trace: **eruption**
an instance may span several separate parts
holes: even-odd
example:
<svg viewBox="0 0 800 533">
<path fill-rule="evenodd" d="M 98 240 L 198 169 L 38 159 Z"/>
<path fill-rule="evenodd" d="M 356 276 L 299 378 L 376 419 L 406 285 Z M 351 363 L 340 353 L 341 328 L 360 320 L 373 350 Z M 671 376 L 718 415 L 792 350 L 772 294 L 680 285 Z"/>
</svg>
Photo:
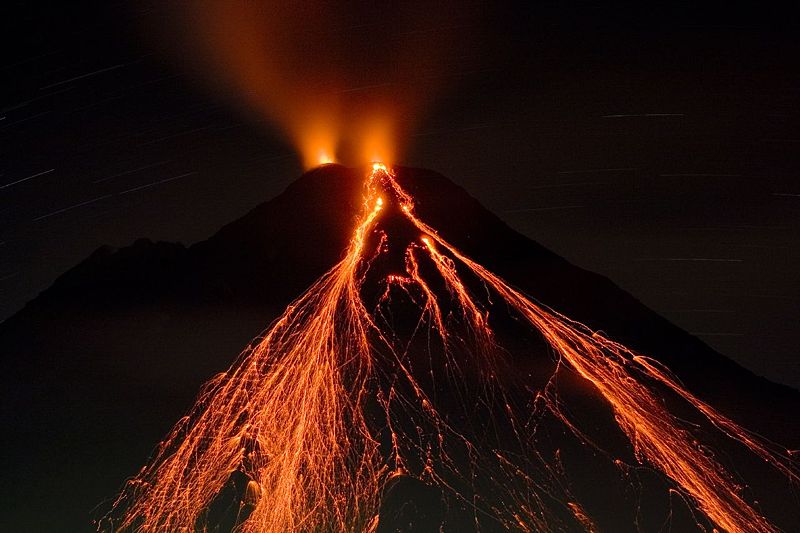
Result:
<svg viewBox="0 0 800 533">
<path fill-rule="evenodd" d="M 662 365 L 540 304 L 461 252 L 416 214 L 414 198 L 386 165 L 375 162 L 364 180 L 363 206 L 343 258 L 300 296 L 230 368 L 207 384 L 192 411 L 175 426 L 148 464 L 127 485 L 99 529 L 118 531 L 196 531 L 226 523 L 237 531 L 376 531 L 381 527 L 382 507 L 399 480 L 407 478 L 430 488 L 472 517 L 470 527 L 528 531 L 597 530 L 592 515 L 570 489 L 558 456 L 538 448 L 536 432 L 544 413 L 549 413 L 585 446 L 596 446 L 567 412 L 556 386 L 557 375 L 571 371 L 608 406 L 638 465 L 608 457 L 623 472 L 643 464 L 663 474 L 670 491 L 680 495 L 695 512 L 698 527 L 735 532 L 772 532 L 778 529 L 756 509 L 731 471 L 701 438 L 701 432 L 670 407 L 676 401 L 702 418 L 723 437 L 738 443 L 793 482 L 800 481 L 800 473 L 790 453 L 746 430 L 685 389 Z M 518 328 L 533 332 L 549 346 L 554 356 L 554 374 L 539 387 L 514 374 L 512 355 L 503 349 L 498 325 L 500 316 L 510 316 Z"/>
<path fill-rule="evenodd" d="M 394 498 L 418 498 L 401 487 L 411 484 L 457 517 L 429 516 L 430 527 L 463 530 L 599 531 L 591 510 L 571 488 L 560 448 L 541 445 L 546 417 L 583 447 L 599 452 L 624 476 L 641 467 L 658 472 L 670 495 L 678 494 L 690 509 L 698 528 L 732 532 L 777 532 L 704 437 L 698 423 L 685 421 L 689 412 L 720 438 L 737 443 L 794 483 L 800 480 L 800 472 L 790 453 L 743 428 L 691 393 L 662 365 L 542 305 L 460 251 L 418 215 L 411 192 L 382 161 L 396 161 L 400 143 L 446 74 L 455 69 L 450 43 L 464 39 L 472 9 L 446 3 L 398 9 L 392 18 L 371 16 L 370 3 L 348 12 L 310 2 L 293 3 L 291 7 L 257 2 L 219 2 L 178 9 L 171 20 L 184 28 L 186 55 L 214 73 L 213 80 L 234 87 L 237 101 L 287 132 L 309 167 L 345 159 L 373 162 L 364 179 L 362 207 L 343 257 L 287 308 L 271 326 L 243 352 L 233 366 L 206 385 L 190 413 L 179 421 L 138 475 L 129 482 L 99 526 L 100 530 L 157 532 L 229 529 L 239 532 L 378 531 L 393 512 L 388 503 Z M 568 410 L 557 383 L 567 373 L 610 411 L 615 432 L 626 445 L 627 458 L 594 442 Z M 553 354 L 552 371 L 534 379 L 517 369 L 513 353 L 503 342 L 518 334 L 535 339 Z M 419 38 L 436 34 L 438 46 Z"/>
</svg>

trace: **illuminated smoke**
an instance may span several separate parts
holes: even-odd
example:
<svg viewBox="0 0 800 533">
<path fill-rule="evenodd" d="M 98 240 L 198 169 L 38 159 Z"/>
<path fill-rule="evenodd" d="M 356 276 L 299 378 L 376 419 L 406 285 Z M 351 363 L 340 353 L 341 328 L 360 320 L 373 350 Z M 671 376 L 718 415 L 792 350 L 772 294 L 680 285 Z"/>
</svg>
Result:
<svg viewBox="0 0 800 533">
<path fill-rule="evenodd" d="M 166 7 L 160 49 L 171 50 L 179 63 L 193 66 L 196 72 L 250 114 L 279 128 L 294 144 L 307 168 L 334 161 L 362 164 L 376 160 L 397 161 L 410 129 L 464 58 L 456 53 L 471 37 L 470 25 L 477 9 L 468 2 L 399 2 L 391 6 L 366 2 L 339 3 L 303 0 L 292 2 L 268 2 L 264 0 L 201 1 L 176 2 Z"/>
</svg>

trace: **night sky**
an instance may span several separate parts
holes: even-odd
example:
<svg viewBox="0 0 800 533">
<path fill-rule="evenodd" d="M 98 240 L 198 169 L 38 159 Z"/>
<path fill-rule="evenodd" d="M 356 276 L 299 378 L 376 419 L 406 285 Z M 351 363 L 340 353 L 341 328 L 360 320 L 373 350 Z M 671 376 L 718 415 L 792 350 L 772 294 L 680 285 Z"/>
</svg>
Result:
<svg viewBox="0 0 800 533">
<path fill-rule="evenodd" d="M 461 185 L 513 227 L 582 267 L 604 274 L 664 316 L 757 373 L 800 388 L 796 349 L 800 303 L 800 113 L 800 42 L 795 13 L 753 4 L 676 2 L 668 8 L 610 2 L 532 2 L 536 7 L 489 2 L 473 4 L 470 24 L 421 34 L 431 47 L 443 46 L 442 39 L 463 39 L 444 60 L 442 91 L 416 120 L 397 163 L 437 170 Z M 64 272 L 101 245 L 125 246 L 140 237 L 188 243 L 202 240 L 255 205 L 278 194 L 302 172 L 302 164 L 288 137 L 266 120 L 233 103 L 235 95 L 198 81 L 194 62 L 177 60 L 162 38 L 151 38 L 164 14 L 161 2 L 82 3 L 29 1 L 4 6 L 0 119 L 0 319 L 9 317 Z M 393 22 L 379 8 L 348 5 L 337 23 L 345 41 Z M 382 69 L 366 61 L 363 84 L 343 89 L 358 95 L 381 83 Z"/>
</svg>

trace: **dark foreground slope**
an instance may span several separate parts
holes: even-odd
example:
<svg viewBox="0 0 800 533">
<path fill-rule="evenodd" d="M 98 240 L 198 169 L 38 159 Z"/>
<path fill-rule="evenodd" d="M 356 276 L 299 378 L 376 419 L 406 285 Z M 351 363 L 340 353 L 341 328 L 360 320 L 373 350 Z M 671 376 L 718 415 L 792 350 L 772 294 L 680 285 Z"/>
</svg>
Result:
<svg viewBox="0 0 800 533">
<path fill-rule="evenodd" d="M 190 406 L 201 384 L 231 363 L 244 346 L 270 322 L 283 307 L 336 261 L 345 246 L 360 206 L 363 171 L 331 165 L 307 173 L 277 198 L 262 204 L 209 239 L 191 246 L 142 240 L 122 250 L 101 249 L 64 275 L 49 289 L 0 326 L 0 356 L 2 360 L 2 463 L 0 531 L 88 531 L 93 508 L 115 493 L 123 481 L 143 464 L 156 442 Z M 667 364 L 688 388 L 739 422 L 789 446 L 800 447 L 800 393 L 759 378 L 661 318 L 605 278 L 580 269 L 510 229 L 449 180 L 428 170 L 400 169 L 398 179 L 418 200 L 417 212 L 452 243 L 541 302 Z"/>
</svg>

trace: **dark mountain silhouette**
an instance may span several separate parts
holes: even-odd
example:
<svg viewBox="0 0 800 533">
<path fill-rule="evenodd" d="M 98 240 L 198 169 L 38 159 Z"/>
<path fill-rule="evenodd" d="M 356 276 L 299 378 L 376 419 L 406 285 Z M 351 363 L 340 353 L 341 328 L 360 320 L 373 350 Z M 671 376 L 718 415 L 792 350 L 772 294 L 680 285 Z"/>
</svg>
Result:
<svg viewBox="0 0 800 533">
<path fill-rule="evenodd" d="M 62 276 L 48 289 L 0 326 L 0 356 L 2 360 L 2 463 L 0 531 L 91 531 L 90 518 L 145 461 L 155 445 L 190 406 L 202 383 L 231 364 L 237 355 L 287 304 L 340 258 L 360 207 L 363 170 L 328 165 L 306 173 L 277 198 L 261 204 L 205 241 L 190 246 L 142 240 L 118 251 L 104 246 Z M 419 215 L 462 251 L 548 306 L 666 364 L 689 389 L 744 426 L 791 448 L 800 448 L 800 393 L 752 374 L 654 313 L 606 278 L 577 267 L 508 227 L 460 188 L 441 175 L 426 170 L 398 168 L 398 180 L 415 198 Z M 594 495 L 596 514 L 615 530 L 634 521 L 616 511 L 618 493 L 606 488 L 603 469 L 587 470 L 575 490 Z M 408 513 L 439 517 L 442 511 L 428 501 L 386 509 L 381 531 L 424 531 Z M 781 495 L 761 503 L 766 514 L 775 513 L 783 527 L 800 526 Z M 400 480 L 387 493 L 385 506 L 398 499 L 413 502 L 415 496 L 402 496 L 414 481 Z M 779 478 L 760 474 L 753 487 L 774 485 Z M 641 495 L 626 494 L 633 508 Z M 744 478 L 751 468 L 743 462 L 740 470 Z M 727 452 L 737 462 L 739 451 Z"/>
</svg>

